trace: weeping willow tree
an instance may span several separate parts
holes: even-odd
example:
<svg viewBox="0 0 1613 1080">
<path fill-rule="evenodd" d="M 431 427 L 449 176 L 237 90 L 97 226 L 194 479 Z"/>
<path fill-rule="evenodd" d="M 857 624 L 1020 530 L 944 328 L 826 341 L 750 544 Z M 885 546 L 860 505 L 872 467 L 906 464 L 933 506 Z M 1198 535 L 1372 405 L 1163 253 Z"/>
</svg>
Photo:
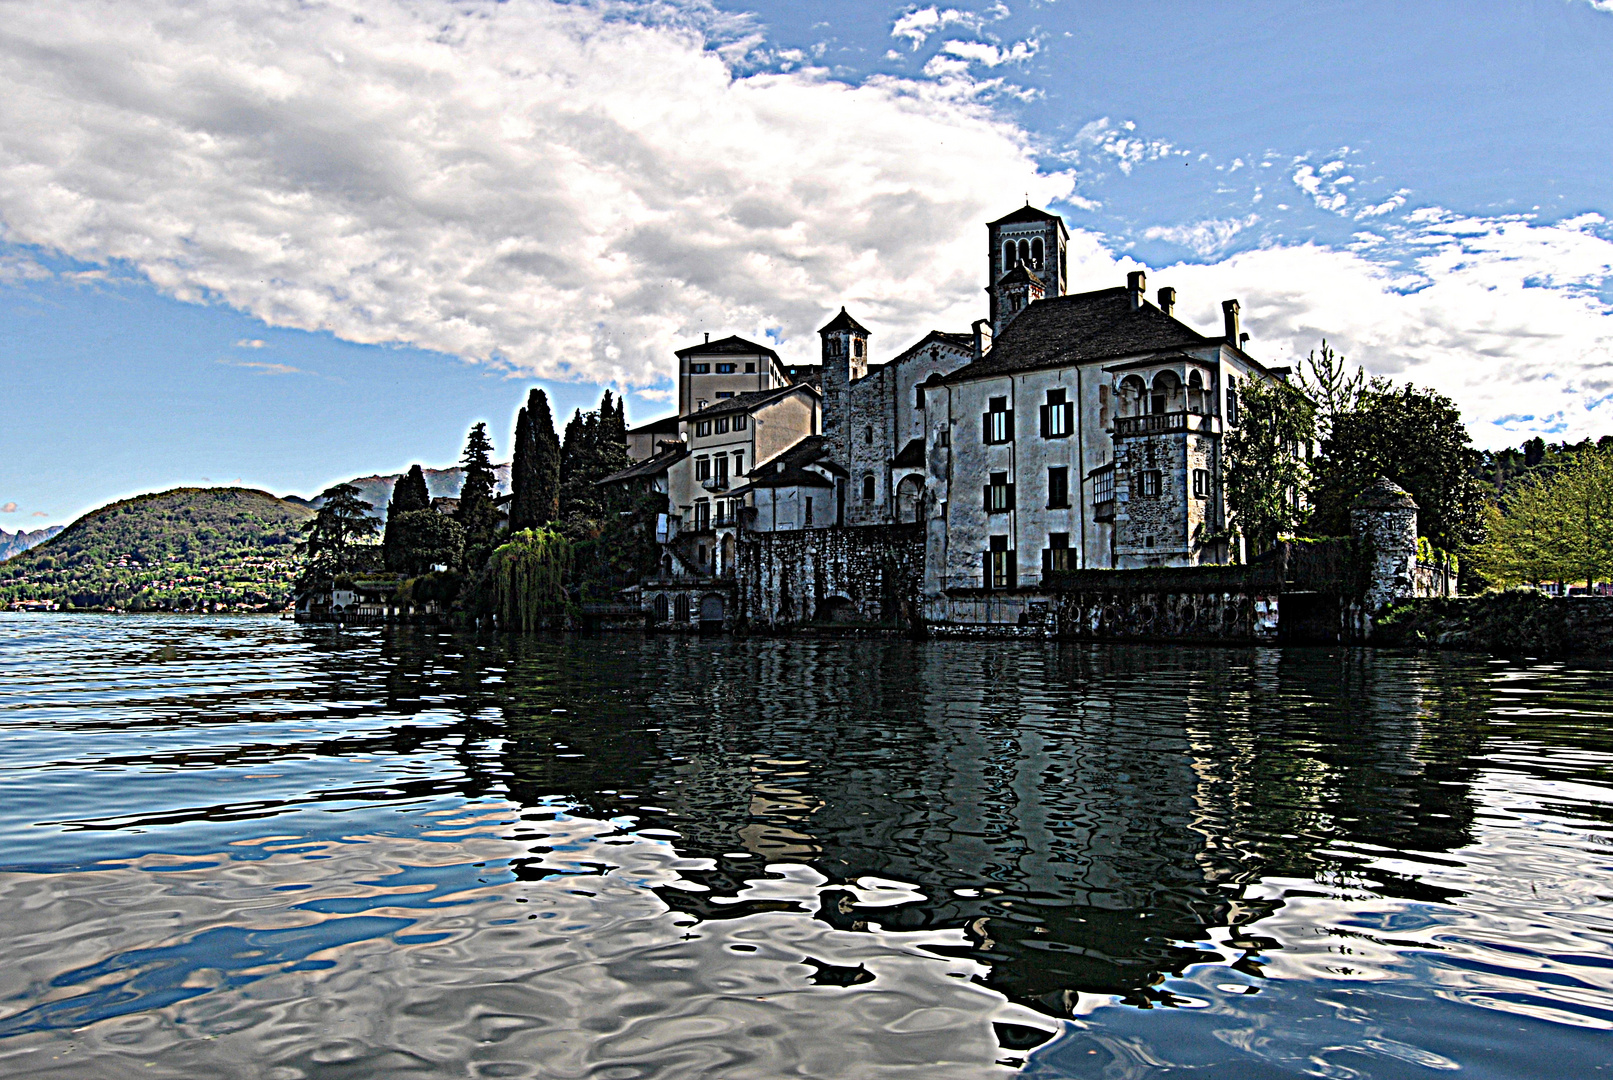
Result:
<svg viewBox="0 0 1613 1080">
<path fill-rule="evenodd" d="M 566 612 L 565 582 L 571 568 L 571 544 L 555 530 L 545 527 L 518 531 L 493 552 L 488 564 L 493 592 L 494 605 L 502 628 L 525 633 L 540 628 L 545 618 Z"/>
</svg>

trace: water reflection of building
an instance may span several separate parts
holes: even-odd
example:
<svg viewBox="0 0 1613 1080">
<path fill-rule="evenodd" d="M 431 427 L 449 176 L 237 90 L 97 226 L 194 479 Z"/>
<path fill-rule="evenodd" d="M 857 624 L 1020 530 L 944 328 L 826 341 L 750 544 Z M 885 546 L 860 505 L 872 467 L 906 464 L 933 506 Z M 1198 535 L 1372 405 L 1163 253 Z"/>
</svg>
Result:
<svg viewBox="0 0 1613 1080">
<path fill-rule="evenodd" d="M 1147 999 L 1165 974 L 1209 958 L 1197 943 L 1214 927 L 1256 923 L 1274 904 L 1247 892 L 1261 878 L 1351 876 L 1387 894 L 1432 898 L 1426 885 L 1376 872 L 1338 850 L 1350 844 L 1437 852 L 1465 843 L 1472 818 L 1468 789 L 1486 701 L 1471 679 L 1442 680 L 1428 665 L 1463 663 L 1338 650 L 1256 651 L 884 642 L 705 642 L 617 639 L 512 642 L 460 660 L 478 672 L 496 668 L 505 682 L 490 686 L 467 670 L 436 677 L 464 690 L 466 783 L 496 783 L 524 802 L 561 794 L 601 817 L 633 812 L 645 823 L 677 829 L 682 853 L 715 860 L 715 870 L 688 873 L 710 893 L 675 892 L 667 901 L 709 919 L 754 909 L 728 902 L 766 861 L 806 862 L 835 881 L 873 875 L 919 886 L 926 902 L 870 912 L 846 897 L 826 902 L 819 917 L 849 930 L 873 920 L 891 928 L 964 927 L 1002 992 L 1057 1013 L 1084 990 Z"/>
</svg>

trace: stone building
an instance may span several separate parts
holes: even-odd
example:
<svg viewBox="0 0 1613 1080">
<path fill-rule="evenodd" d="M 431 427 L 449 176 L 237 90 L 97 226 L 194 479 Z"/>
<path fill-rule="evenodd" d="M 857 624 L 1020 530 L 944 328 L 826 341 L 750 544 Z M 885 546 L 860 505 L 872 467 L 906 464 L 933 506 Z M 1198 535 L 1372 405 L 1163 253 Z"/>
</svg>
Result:
<svg viewBox="0 0 1613 1080">
<path fill-rule="evenodd" d="M 1224 301 L 1220 333 L 1203 333 L 1176 318 L 1173 288 L 1148 296 L 1143 272 L 1131 273 L 1125 286 L 1068 295 L 1067 230 L 1059 217 L 1028 205 L 987 224 L 987 314 L 964 333 L 934 330 L 883 363 L 874 362 L 870 332 L 844 307 L 819 331 L 821 364 L 788 366 L 768 347 L 734 336 L 678 350 L 677 443 L 663 438 L 672 418 L 633 429 L 640 464 L 605 482 L 642 482 L 651 474 L 668 499 L 664 578 L 730 583 L 748 536 L 813 529 L 914 525 L 923 537 L 922 596 L 926 618 L 945 622 L 984 593 L 1023 597 L 1023 608 L 1048 571 L 1196 566 L 1231 558 L 1222 481 L 1222 439 L 1238 422 L 1239 389 L 1246 381 L 1281 378 L 1245 352 L 1237 300 Z M 852 550 L 855 540 L 810 550 Z"/>
</svg>

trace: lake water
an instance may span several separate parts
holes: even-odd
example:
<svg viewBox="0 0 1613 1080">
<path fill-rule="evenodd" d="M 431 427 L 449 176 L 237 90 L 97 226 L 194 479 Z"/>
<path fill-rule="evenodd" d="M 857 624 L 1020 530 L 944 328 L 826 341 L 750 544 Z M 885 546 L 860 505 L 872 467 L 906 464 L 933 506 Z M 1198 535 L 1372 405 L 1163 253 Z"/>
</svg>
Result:
<svg viewBox="0 0 1613 1080">
<path fill-rule="evenodd" d="M 425 630 L 332 630 L 263 619 L 0 615 L 0 1077 L 395 1077 L 693 1078 L 1210 1077 L 1590 1077 L 1613 1074 L 1613 680 L 1584 666 L 1334 649 L 1210 649 L 999 643 L 478 637 Z"/>
</svg>

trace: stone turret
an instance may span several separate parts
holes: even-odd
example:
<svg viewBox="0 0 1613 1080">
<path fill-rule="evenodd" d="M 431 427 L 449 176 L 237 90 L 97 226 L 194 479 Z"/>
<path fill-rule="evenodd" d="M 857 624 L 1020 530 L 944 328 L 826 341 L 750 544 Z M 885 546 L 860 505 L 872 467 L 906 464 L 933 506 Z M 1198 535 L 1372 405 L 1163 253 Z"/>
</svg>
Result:
<svg viewBox="0 0 1613 1080">
<path fill-rule="evenodd" d="M 1370 558 L 1368 583 L 1364 599 L 1366 614 L 1374 613 L 1395 602 L 1414 597 L 1417 559 L 1417 505 L 1409 493 L 1388 478 L 1380 476 L 1351 503 L 1351 530 Z"/>
</svg>

